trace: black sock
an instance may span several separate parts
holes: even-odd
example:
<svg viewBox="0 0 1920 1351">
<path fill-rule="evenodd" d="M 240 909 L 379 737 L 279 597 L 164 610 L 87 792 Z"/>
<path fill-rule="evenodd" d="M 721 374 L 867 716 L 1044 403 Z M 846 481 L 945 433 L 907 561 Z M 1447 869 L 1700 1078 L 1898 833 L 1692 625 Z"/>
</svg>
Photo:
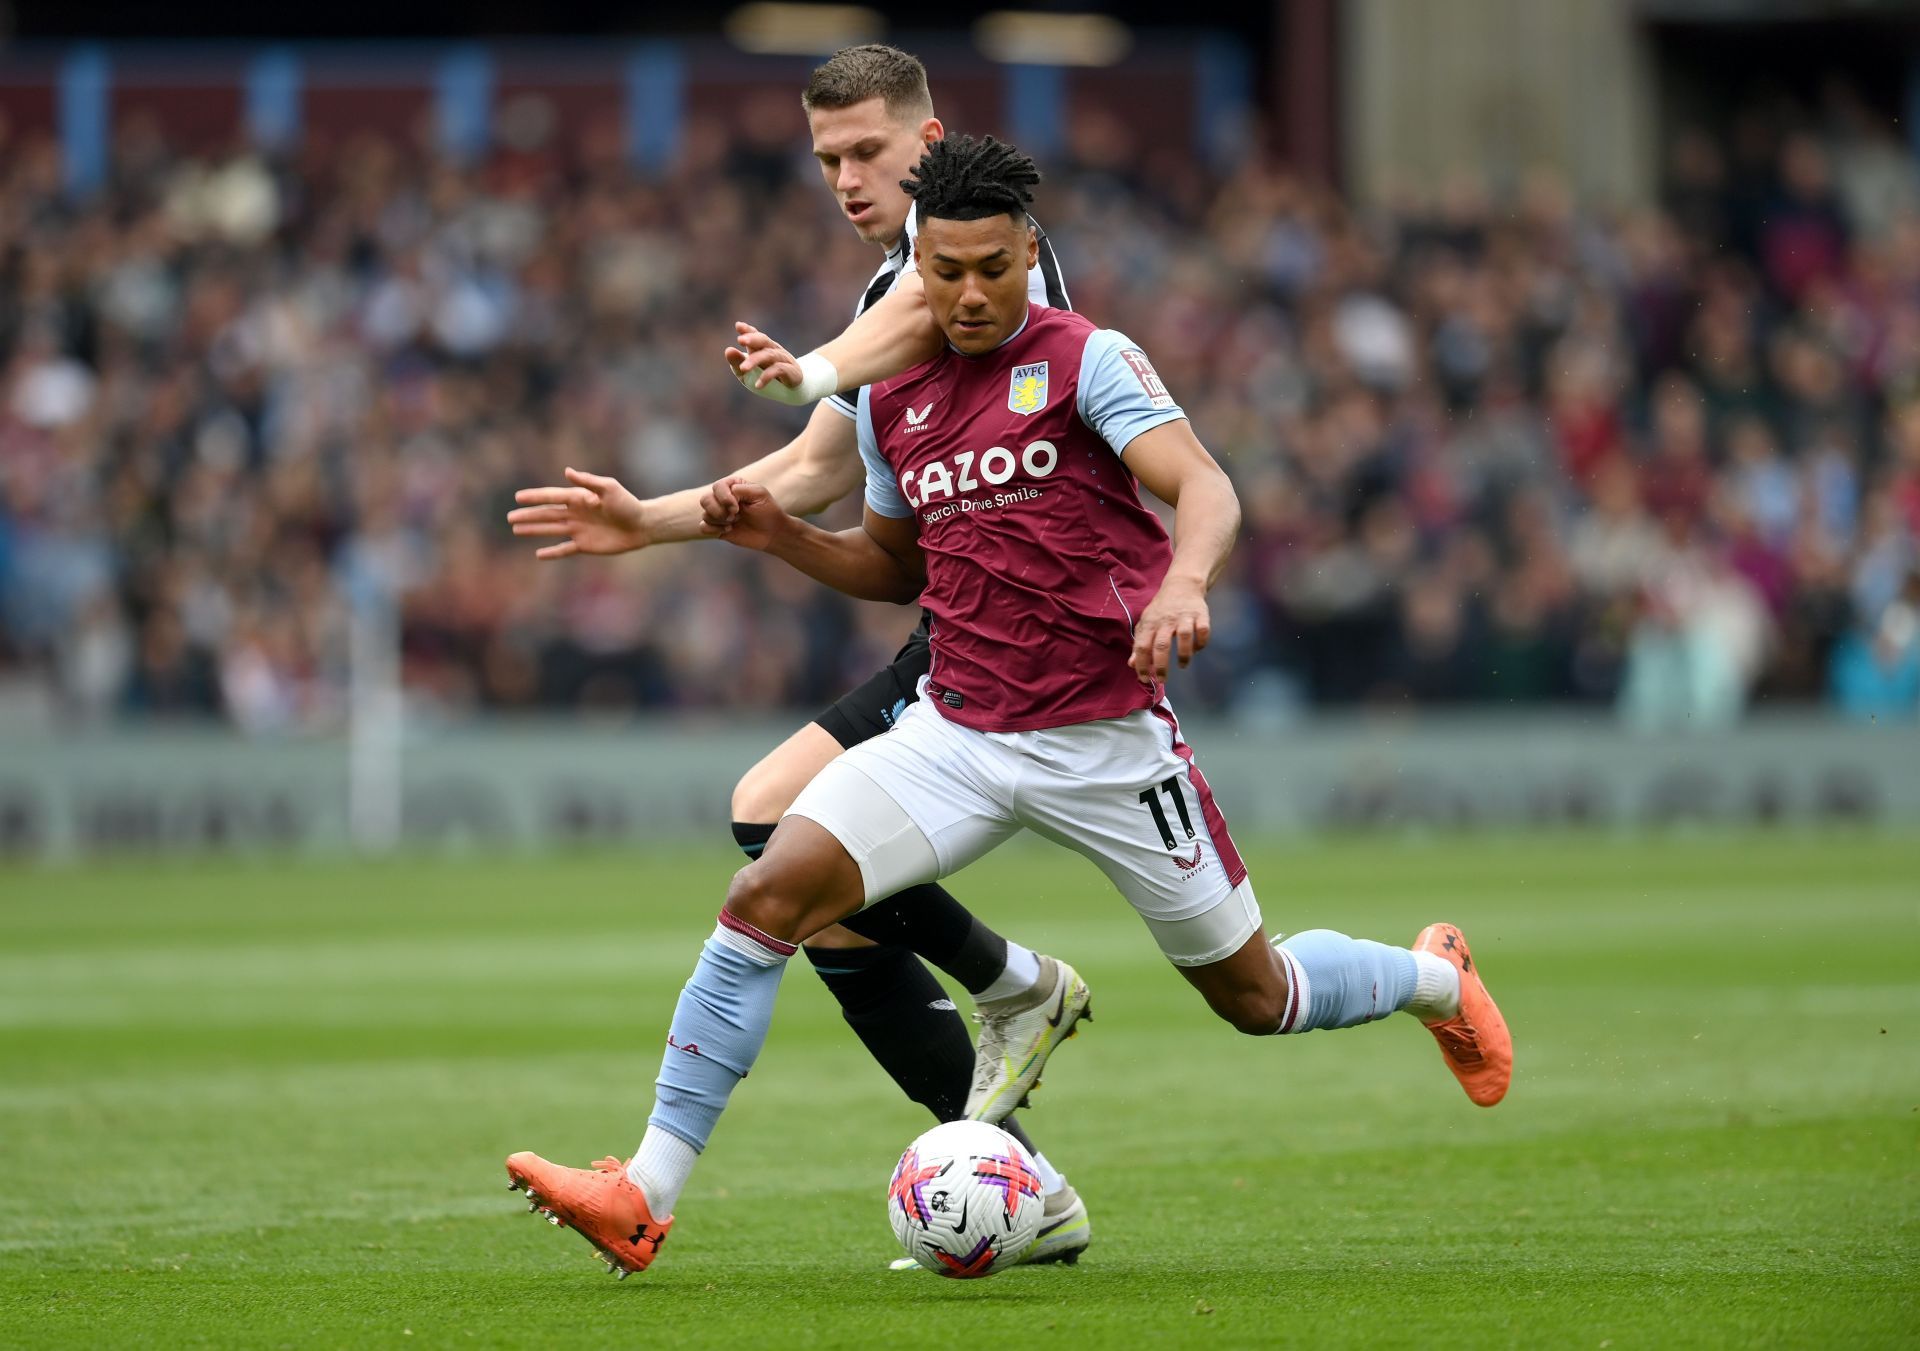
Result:
<svg viewBox="0 0 1920 1351">
<path fill-rule="evenodd" d="M 963 1019 L 933 974 L 906 948 L 890 945 L 843 949 L 806 949 L 811 964 L 841 1005 L 844 1017 L 876 1060 L 910 1098 L 928 1108 L 942 1122 L 962 1117 L 974 1063 L 974 1048 Z"/>
<path fill-rule="evenodd" d="M 969 993 L 976 994 L 990 986 L 1007 967 L 1008 941 L 989 928 L 937 883 L 928 883 L 904 889 L 842 922 L 844 927 L 875 942 L 905 946 L 957 980 Z"/>
<path fill-rule="evenodd" d="M 736 821 L 732 823 L 732 831 L 737 844 L 749 859 L 755 860 L 759 858 L 776 826 L 769 824 L 748 823 Z"/>
</svg>

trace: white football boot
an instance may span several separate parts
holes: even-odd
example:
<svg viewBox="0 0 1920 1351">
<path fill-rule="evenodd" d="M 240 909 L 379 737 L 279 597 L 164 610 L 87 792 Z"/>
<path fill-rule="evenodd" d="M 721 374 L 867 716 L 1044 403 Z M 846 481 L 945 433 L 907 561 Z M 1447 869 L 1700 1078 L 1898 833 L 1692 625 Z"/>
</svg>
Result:
<svg viewBox="0 0 1920 1351">
<path fill-rule="evenodd" d="M 1040 956 L 1040 978 L 1030 992 L 980 1005 L 974 1017 L 982 1025 L 976 1048 L 974 1080 L 964 1109 L 968 1118 L 997 1124 L 1025 1104 L 1028 1093 L 1037 1086 L 1048 1058 L 1064 1041 L 1075 1034 L 1079 1020 L 1092 1020 L 1089 987 L 1070 966 L 1051 957 Z"/>
<path fill-rule="evenodd" d="M 1041 1228 L 1019 1258 L 1019 1265 L 1031 1265 L 1054 1263 L 1075 1264 L 1090 1242 L 1091 1232 L 1087 1208 L 1072 1186 L 1067 1185 L 1045 1198 L 1045 1211 Z"/>
<path fill-rule="evenodd" d="M 1017 1265 L 1061 1264 L 1074 1265 L 1090 1243 L 1090 1222 L 1086 1206 L 1073 1188 L 1069 1184 L 1046 1197 L 1042 1227 L 1018 1259 Z M 890 1263 L 891 1271 L 924 1270 L 913 1258 L 899 1258 Z"/>
</svg>

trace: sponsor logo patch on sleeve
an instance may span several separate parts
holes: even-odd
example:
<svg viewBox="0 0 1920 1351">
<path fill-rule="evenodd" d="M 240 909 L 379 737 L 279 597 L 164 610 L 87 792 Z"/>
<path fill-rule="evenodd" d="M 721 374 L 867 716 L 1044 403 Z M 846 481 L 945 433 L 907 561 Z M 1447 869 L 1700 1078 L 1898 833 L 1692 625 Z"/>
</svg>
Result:
<svg viewBox="0 0 1920 1351">
<path fill-rule="evenodd" d="M 1145 353 L 1137 348 L 1128 348 L 1121 353 L 1123 359 L 1137 379 L 1153 407 L 1157 409 L 1173 408 L 1175 403 Z"/>
</svg>

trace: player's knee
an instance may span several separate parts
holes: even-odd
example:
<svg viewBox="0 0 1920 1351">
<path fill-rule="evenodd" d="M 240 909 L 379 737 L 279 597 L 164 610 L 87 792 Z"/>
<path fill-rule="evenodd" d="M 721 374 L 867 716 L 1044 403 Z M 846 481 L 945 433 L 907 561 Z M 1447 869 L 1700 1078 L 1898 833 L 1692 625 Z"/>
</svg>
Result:
<svg viewBox="0 0 1920 1351">
<path fill-rule="evenodd" d="M 777 823 L 791 802 L 793 795 L 781 777 L 765 771 L 763 765 L 757 765 L 741 778 L 734 788 L 731 803 L 731 818 L 737 822 L 773 825 Z"/>
<path fill-rule="evenodd" d="M 732 879 L 724 905 L 725 910 L 736 918 L 772 936 L 792 941 L 808 909 L 807 900 L 789 878 L 782 877 L 782 870 L 759 860 L 739 870 Z"/>
</svg>

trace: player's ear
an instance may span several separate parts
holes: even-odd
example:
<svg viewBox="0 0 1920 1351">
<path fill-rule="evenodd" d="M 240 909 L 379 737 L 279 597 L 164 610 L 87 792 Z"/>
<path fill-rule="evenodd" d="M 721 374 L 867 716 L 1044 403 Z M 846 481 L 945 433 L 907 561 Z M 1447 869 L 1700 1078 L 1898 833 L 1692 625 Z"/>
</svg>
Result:
<svg viewBox="0 0 1920 1351">
<path fill-rule="evenodd" d="M 1030 271 L 1038 265 L 1038 232 L 1030 223 L 1027 228 L 1027 238 L 1028 254 L 1027 269 Z"/>
<path fill-rule="evenodd" d="M 937 117 L 930 116 L 922 122 L 919 135 L 923 144 L 930 145 L 944 139 L 945 134 L 943 125 Z"/>
</svg>

